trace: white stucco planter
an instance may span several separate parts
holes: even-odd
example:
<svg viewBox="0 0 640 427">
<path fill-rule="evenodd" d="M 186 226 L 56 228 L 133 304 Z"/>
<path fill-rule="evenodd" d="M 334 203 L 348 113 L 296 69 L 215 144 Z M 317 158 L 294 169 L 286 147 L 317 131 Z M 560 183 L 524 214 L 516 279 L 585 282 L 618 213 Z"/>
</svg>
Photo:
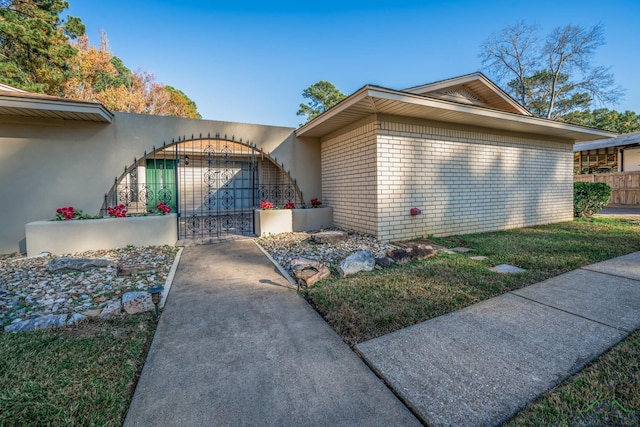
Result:
<svg viewBox="0 0 640 427">
<path fill-rule="evenodd" d="M 271 234 L 276 234 L 294 231 L 293 230 L 293 217 L 292 213 L 293 209 L 277 209 L 273 210 L 269 209 L 265 210 L 261 209 L 257 209 L 255 212 L 254 221 L 255 233 L 259 236 L 265 236 Z"/>
<path fill-rule="evenodd" d="M 293 209 L 293 231 L 310 231 L 333 227 L 333 209 L 330 207 L 323 207 L 319 208 L 299 209 Z"/>
<path fill-rule="evenodd" d="M 174 245 L 177 241 L 177 219 L 175 214 L 136 217 L 95 219 L 91 220 L 47 221 L 39 221 L 26 224 L 25 228 L 26 234 L 27 254 L 31 256 L 44 252 L 49 252 L 56 255 L 92 250 L 120 248 L 128 245 L 145 246 Z"/>
<path fill-rule="evenodd" d="M 322 208 L 298 209 L 287 209 L 265 210 L 259 209 L 255 211 L 255 232 L 258 236 L 262 236 L 287 232 L 302 231 L 310 231 L 333 226 L 333 212 L 331 207 L 324 207 Z"/>
</svg>

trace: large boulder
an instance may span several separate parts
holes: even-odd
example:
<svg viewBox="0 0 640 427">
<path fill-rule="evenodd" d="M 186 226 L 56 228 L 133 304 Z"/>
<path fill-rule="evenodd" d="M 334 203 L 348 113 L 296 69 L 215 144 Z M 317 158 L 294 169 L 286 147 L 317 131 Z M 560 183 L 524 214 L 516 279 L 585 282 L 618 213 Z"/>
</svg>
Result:
<svg viewBox="0 0 640 427">
<path fill-rule="evenodd" d="M 53 273 L 63 273 L 75 271 L 83 271 L 95 268 L 103 268 L 110 265 L 110 261 L 106 259 L 71 258 L 65 257 L 58 258 L 51 260 L 48 266 L 48 270 Z"/>
<path fill-rule="evenodd" d="M 341 262 L 339 267 L 339 271 L 342 277 L 357 273 L 361 271 L 372 271 L 375 267 L 375 260 L 371 250 L 361 250 L 350 255 Z"/>
<path fill-rule="evenodd" d="M 306 287 L 311 286 L 323 279 L 330 276 L 330 271 L 328 267 L 317 261 L 305 258 L 297 258 L 291 261 L 291 266 L 292 274 L 298 283 L 302 282 Z"/>
</svg>

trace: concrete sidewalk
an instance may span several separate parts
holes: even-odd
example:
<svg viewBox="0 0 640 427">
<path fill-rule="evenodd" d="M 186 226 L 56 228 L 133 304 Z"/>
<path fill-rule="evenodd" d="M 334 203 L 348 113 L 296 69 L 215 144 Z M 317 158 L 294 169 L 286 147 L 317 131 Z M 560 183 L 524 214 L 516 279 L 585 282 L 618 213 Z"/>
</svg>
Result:
<svg viewBox="0 0 640 427">
<path fill-rule="evenodd" d="M 421 425 L 418 421 L 382 382 L 303 299 L 289 285 L 252 241 L 237 241 L 185 248 L 160 322 L 125 422 L 125 426 L 284 426 L 288 425 L 321 426 L 364 426 Z"/>
<path fill-rule="evenodd" d="M 434 426 L 496 426 L 510 418 L 538 396 L 578 371 L 588 363 L 640 327 L 640 251 L 632 254 L 582 268 L 525 288 L 517 290 L 358 345 L 357 349 L 369 364 L 425 423 Z"/>
</svg>

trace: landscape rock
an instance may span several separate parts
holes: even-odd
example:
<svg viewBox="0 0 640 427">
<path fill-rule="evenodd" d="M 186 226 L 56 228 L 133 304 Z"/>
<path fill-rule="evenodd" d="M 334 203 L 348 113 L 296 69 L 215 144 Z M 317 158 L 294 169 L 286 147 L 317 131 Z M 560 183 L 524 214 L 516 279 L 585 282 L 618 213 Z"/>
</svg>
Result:
<svg viewBox="0 0 640 427">
<path fill-rule="evenodd" d="M 9 325 L 4 328 L 5 332 L 17 332 L 54 327 L 65 325 L 67 317 L 67 314 L 52 314 L 32 319 L 18 321 Z"/>
<path fill-rule="evenodd" d="M 372 271 L 375 266 L 375 261 L 372 252 L 369 250 L 360 250 L 350 255 L 340 263 L 339 270 L 342 277 L 357 273 L 361 271 Z"/>
<path fill-rule="evenodd" d="M 314 233 L 310 235 L 311 240 L 316 243 L 321 244 L 329 244 L 338 242 L 346 240 L 348 236 L 346 232 L 340 231 L 324 231 L 322 232 Z"/>
<path fill-rule="evenodd" d="M 411 245 L 406 245 L 400 248 L 388 251 L 387 256 L 397 263 L 400 264 L 404 264 L 414 260 L 424 259 L 435 256 L 437 252 L 432 246 L 421 244 L 415 244 Z"/>
<path fill-rule="evenodd" d="M 145 291 L 139 291 L 135 292 L 128 292 L 122 295 L 122 308 L 126 313 L 130 314 L 134 314 L 149 311 L 155 310 L 155 307 L 152 301 L 151 294 Z"/>
<path fill-rule="evenodd" d="M 117 268 L 117 276 L 125 276 L 141 274 L 147 273 L 151 273 L 155 272 L 155 266 L 152 264 L 119 264 Z"/>
<path fill-rule="evenodd" d="M 387 267 L 396 262 L 391 258 L 387 256 L 383 256 L 385 257 L 379 257 L 375 258 L 375 261 L 376 265 L 383 267 Z"/>
<path fill-rule="evenodd" d="M 98 317 L 101 313 L 102 310 L 100 309 L 91 309 L 86 311 L 82 314 L 88 317 Z"/>
<path fill-rule="evenodd" d="M 87 316 L 79 313 L 73 313 L 66 322 L 67 325 L 72 325 L 77 323 L 87 318 Z"/>
<path fill-rule="evenodd" d="M 305 258 L 296 258 L 291 263 L 291 270 L 294 277 L 298 283 L 303 282 L 306 287 L 311 286 L 323 279 L 330 276 L 330 271 L 328 267 L 317 261 Z"/>
<path fill-rule="evenodd" d="M 90 251 L 64 256 L 67 258 L 96 260 L 100 259 L 109 260 L 109 265 L 104 268 L 94 268 L 84 271 L 52 272 L 46 267 L 53 258 L 45 253 L 37 256 L 27 257 L 20 254 L 0 255 L 0 332 L 8 325 L 52 315 L 66 315 L 70 317 L 77 313 L 70 321 L 78 321 L 80 313 L 88 317 L 99 317 L 105 306 L 120 300 L 122 294 L 131 291 L 147 290 L 151 287 L 164 284 L 175 258 L 175 248 L 159 246 L 157 247 L 124 248 Z M 122 264 L 134 266 L 155 265 L 154 273 L 123 276 L 117 276 L 117 266 Z M 115 314 L 120 314 L 116 309 Z"/>
<path fill-rule="evenodd" d="M 49 272 L 56 273 L 61 273 L 77 271 L 84 271 L 95 268 L 103 268 L 110 265 L 110 261 L 106 259 L 71 258 L 62 257 L 60 258 L 55 258 L 49 262 L 48 268 Z"/>
<path fill-rule="evenodd" d="M 104 317 L 120 315 L 122 312 L 122 305 L 120 300 L 119 300 L 112 302 L 105 306 L 100 315 L 100 317 Z"/>
</svg>

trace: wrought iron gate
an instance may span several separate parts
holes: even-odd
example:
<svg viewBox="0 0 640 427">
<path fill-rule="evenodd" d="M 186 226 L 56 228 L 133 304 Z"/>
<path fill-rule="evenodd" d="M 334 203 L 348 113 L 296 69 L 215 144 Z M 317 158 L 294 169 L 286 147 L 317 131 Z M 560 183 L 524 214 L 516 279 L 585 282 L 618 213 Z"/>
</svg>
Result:
<svg viewBox="0 0 640 427">
<path fill-rule="evenodd" d="M 159 203 L 164 203 L 178 214 L 178 238 L 192 240 L 207 238 L 224 238 L 237 235 L 254 236 L 254 211 L 262 201 L 271 201 L 276 207 L 291 202 L 297 206 L 302 203 L 302 195 L 296 183 L 282 165 L 278 165 L 269 155 L 253 145 L 216 135 L 179 140 L 154 151 L 150 154 L 145 153 L 142 159 L 134 161 L 115 182 L 113 188 L 105 197 L 104 208 L 122 203 L 126 205 L 130 214 L 143 214 L 154 210 Z"/>
</svg>

